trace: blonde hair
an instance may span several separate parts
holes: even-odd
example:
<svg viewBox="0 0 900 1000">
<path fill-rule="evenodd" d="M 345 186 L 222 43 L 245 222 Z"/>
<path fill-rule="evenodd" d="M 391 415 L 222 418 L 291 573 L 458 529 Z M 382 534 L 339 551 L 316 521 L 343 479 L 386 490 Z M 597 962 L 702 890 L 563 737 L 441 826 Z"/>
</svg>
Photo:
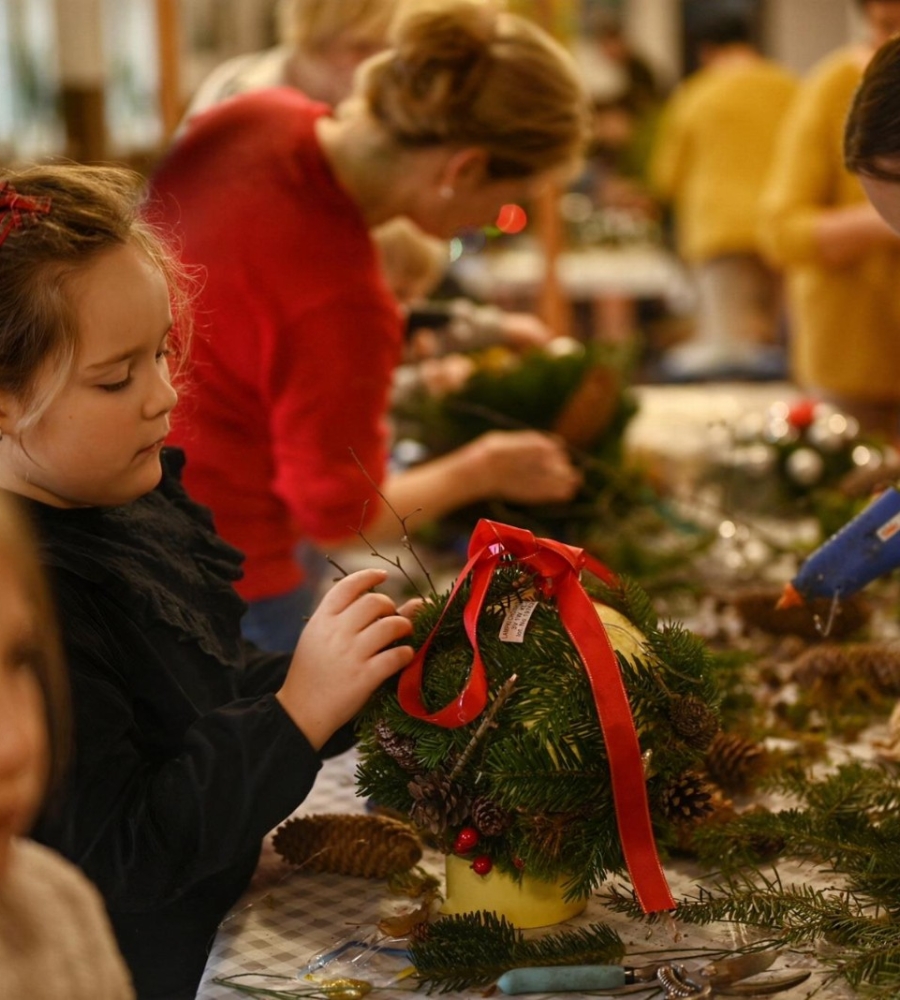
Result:
<svg viewBox="0 0 900 1000">
<path fill-rule="evenodd" d="M 588 100 L 581 76 L 571 55 L 547 33 L 526 18 L 504 11 L 496 0 L 422 0 L 400 10 L 391 31 L 391 48 L 363 63 L 357 78 L 356 93 L 400 147 L 422 147 L 446 144 L 481 146 L 488 154 L 488 175 L 494 179 L 527 177 L 554 168 L 578 164 L 588 141 Z"/>
<path fill-rule="evenodd" d="M 412 282 L 430 291 L 435 288 L 443 276 L 449 263 L 449 250 L 447 242 L 425 233 L 406 217 L 397 217 L 371 230 L 371 234 L 381 256 L 383 268 L 392 289 L 405 282 Z"/>
<path fill-rule="evenodd" d="M 67 280 L 91 265 L 102 253 L 130 243 L 140 249 L 164 275 L 169 286 L 175 321 L 173 343 L 177 357 L 185 357 L 190 333 L 189 282 L 176 257 L 153 228 L 138 216 L 144 183 L 138 174 L 122 168 L 69 164 L 0 171 L 0 183 L 7 182 L 16 193 L 31 198 L 50 198 L 50 210 L 45 214 L 23 213 L 21 225 L 12 227 L 0 249 L 0 390 L 12 394 L 29 409 L 25 425 L 34 425 L 68 378 L 76 355 L 78 340 L 77 314 L 67 292 Z M 52 362 L 54 381 L 39 400 L 35 396 L 37 374 Z"/>
<path fill-rule="evenodd" d="M 69 689 L 53 603 L 45 575 L 38 558 L 36 540 L 18 499 L 8 492 L 0 491 L 0 560 L 16 574 L 34 614 L 34 639 L 36 647 L 27 662 L 42 691 L 50 748 L 50 787 L 57 785 L 69 753 L 71 731 L 69 701 Z"/>
<path fill-rule="evenodd" d="M 390 24 L 399 0 L 282 0 L 279 10 L 279 33 L 283 42 L 305 53 L 321 53 L 340 38 L 346 37 L 380 47 L 386 44 Z"/>
</svg>

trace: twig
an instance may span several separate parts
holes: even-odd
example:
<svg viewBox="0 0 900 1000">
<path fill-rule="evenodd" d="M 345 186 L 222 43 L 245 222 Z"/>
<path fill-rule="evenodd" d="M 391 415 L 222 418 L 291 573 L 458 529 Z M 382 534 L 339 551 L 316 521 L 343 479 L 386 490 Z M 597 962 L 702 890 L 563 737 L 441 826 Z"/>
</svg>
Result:
<svg viewBox="0 0 900 1000">
<path fill-rule="evenodd" d="M 494 723 L 494 719 L 500 709 L 512 692 L 517 682 L 517 674 L 512 674 L 503 684 L 485 714 L 480 724 L 454 765 L 449 775 L 449 781 L 453 780 L 459 775 L 470 759 L 478 743 L 487 731 Z"/>
<path fill-rule="evenodd" d="M 336 562 L 333 558 L 326 554 L 324 557 L 329 564 L 330 564 L 344 577 L 348 576 L 349 572 L 344 569 Z"/>
<path fill-rule="evenodd" d="M 352 447 L 350 453 L 356 463 L 387 507 L 399 522 L 403 532 L 401 541 L 404 548 L 408 550 L 426 579 L 432 598 L 437 599 L 438 595 L 432 579 L 425 565 L 416 552 L 410 540 L 407 521 L 414 513 L 422 512 L 420 507 L 404 517 L 400 515 L 388 500 L 378 484 L 372 477 L 359 459 Z M 407 571 L 403 568 L 399 556 L 394 560 L 390 560 L 377 551 L 367 539 L 359 526 L 356 533 L 364 543 L 369 546 L 373 556 L 383 559 L 400 570 L 413 587 L 418 596 L 423 597 L 418 587 Z M 362 522 L 367 508 L 367 504 L 363 508 Z"/>
</svg>

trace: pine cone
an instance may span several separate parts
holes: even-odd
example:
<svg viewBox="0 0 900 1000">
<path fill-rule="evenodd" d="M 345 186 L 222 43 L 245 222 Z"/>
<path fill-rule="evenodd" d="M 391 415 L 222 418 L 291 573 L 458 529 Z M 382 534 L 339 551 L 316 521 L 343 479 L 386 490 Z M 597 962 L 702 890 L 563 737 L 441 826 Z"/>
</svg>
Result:
<svg viewBox="0 0 900 1000">
<path fill-rule="evenodd" d="M 422 844 L 409 823 L 382 816 L 342 814 L 305 816 L 289 819 L 276 830 L 273 839 L 273 847 L 287 862 L 310 871 L 373 878 L 384 878 L 407 871 L 419 861 L 422 855 Z"/>
<path fill-rule="evenodd" d="M 732 597 L 732 603 L 746 626 L 774 635 L 794 634 L 813 641 L 821 641 L 819 623 L 828 620 L 831 614 L 831 599 L 817 598 L 807 601 L 804 605 L 790 608 L 775 608 L 781 592 L 773 589 L 749 589 Z M 833 638 L 846 637 L 858 631 L 870 618 L 871 610 L 865 599 L 858 595 L 851 595 L 842 599 L 832 621 L 831 634 Z"/>
<path fill-rule="evenodd" d="M 413 772 L 421 770 L 416 753 L 416 741 L 410 737 L 403 737 L 393 731 L 384 720 L 379 720 L 374 727 L 379 744 L 386 753 L 403 769 Z"/>
<path fill-rule="evenodd" d="M 498 836 L 505 832 L 512 824 L 513 816 L 510 812 L 484 796 L 480 796 L 473 801 L 471 811 L 471 817 L 473 824 L 483 836 Z"/>
<path fill-rule="evenodd" d="M 706 768 L 712 780 L 730 794 L 747 790 L 756 776 L 760 773 L 765 761 L 765 751 L 764 747 L 740 736 L 719 731 L 713 739 L 707 751 L 705 762 Z"/>
<path fill-rule="evenodd" d="M 454 828 L 463 824 L 470 814 L 470 801 L 464 789 L 445 775 L 438 772 L 433 772 L 415 778 L 408 783 L 408 790 L 414 801 L 410 811 L 410 817 L 415 826 L 427 830 L 436 836 L 442 835 L 449 827 Z"/>
<path fill-rule="evenodd" d="M 714 789 L 703 777 L 695 772 L 688 771 L 674 779 L 660 794 L 660 806 L 667 819 L 677 822 L 690 822 L 708 815 L 713 811 L 712 797 Z"/>
<path fill-rule="evenodd" d="M 717 717 L 701 699 L 690 696 L 675 696 L 670 703 L 670 718 L 673 728 L 679 737 L 692 748 L 702 751 L 708 747 L 719 728 Z"/>
<path fill-rule="evenodd" d="M 882 694 L 894 696 L 900 695 L 900 652 L 893 643 L 851 643 L 843 646 L 830 643 L 812 648 L 797 658 L 792 669 L 792 679 L 805 687 L 825 683 L 840 690 L 850 681 L 868 681 Z"/>
</svg>

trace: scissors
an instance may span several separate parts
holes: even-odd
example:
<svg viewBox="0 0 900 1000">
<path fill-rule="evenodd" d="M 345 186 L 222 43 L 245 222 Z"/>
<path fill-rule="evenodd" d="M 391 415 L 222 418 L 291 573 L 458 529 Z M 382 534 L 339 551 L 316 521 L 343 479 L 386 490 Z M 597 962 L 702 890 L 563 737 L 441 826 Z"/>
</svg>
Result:
<svg viewBox="0 0 900 1000">
<path fill-rule="evenodd" d="M 809 977 L 809 971 L 797 972 L 752 983 L 741 982 L 769 969 L 779 954 L 777 948 L 728 957 L 705 965 L 694 972 L 681 962 L 667 960 L 637 967 L 618 965 L 551 966 L 512 969 L 498 978 L 497 987 L 506 994 L 565 992 L 601 992 L 605 995 L 614 996 L 660 988 L 664 990 L 666 1000 L 702 1000 L 716 995 L 753 997 L 770 995 L 799 985 Z"/>
</svg>

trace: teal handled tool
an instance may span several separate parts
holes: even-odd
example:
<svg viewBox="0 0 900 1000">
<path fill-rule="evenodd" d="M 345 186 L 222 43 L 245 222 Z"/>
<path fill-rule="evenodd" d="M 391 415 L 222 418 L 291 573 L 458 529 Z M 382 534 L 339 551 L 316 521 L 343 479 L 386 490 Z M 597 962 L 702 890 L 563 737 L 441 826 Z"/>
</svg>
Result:
<svg viewBox="0 0 900 1000">
<path fill-rule="evenodd" d="M 505 972 L 497 981 L 498 989 L 507 994 L 605 991 L 641 984 L 646 988 L 655 984 L 665 985 L 665 976 L 680 965 L 672 959 L 641 966 L 603 965 L 551 966 L 517 968 Z M 705 965 L 698 974 L 704 982 L 717 989 L 767 970 L 777 958 L 778 952 L 775 948 L 728 957 Z"/>
</svg>

